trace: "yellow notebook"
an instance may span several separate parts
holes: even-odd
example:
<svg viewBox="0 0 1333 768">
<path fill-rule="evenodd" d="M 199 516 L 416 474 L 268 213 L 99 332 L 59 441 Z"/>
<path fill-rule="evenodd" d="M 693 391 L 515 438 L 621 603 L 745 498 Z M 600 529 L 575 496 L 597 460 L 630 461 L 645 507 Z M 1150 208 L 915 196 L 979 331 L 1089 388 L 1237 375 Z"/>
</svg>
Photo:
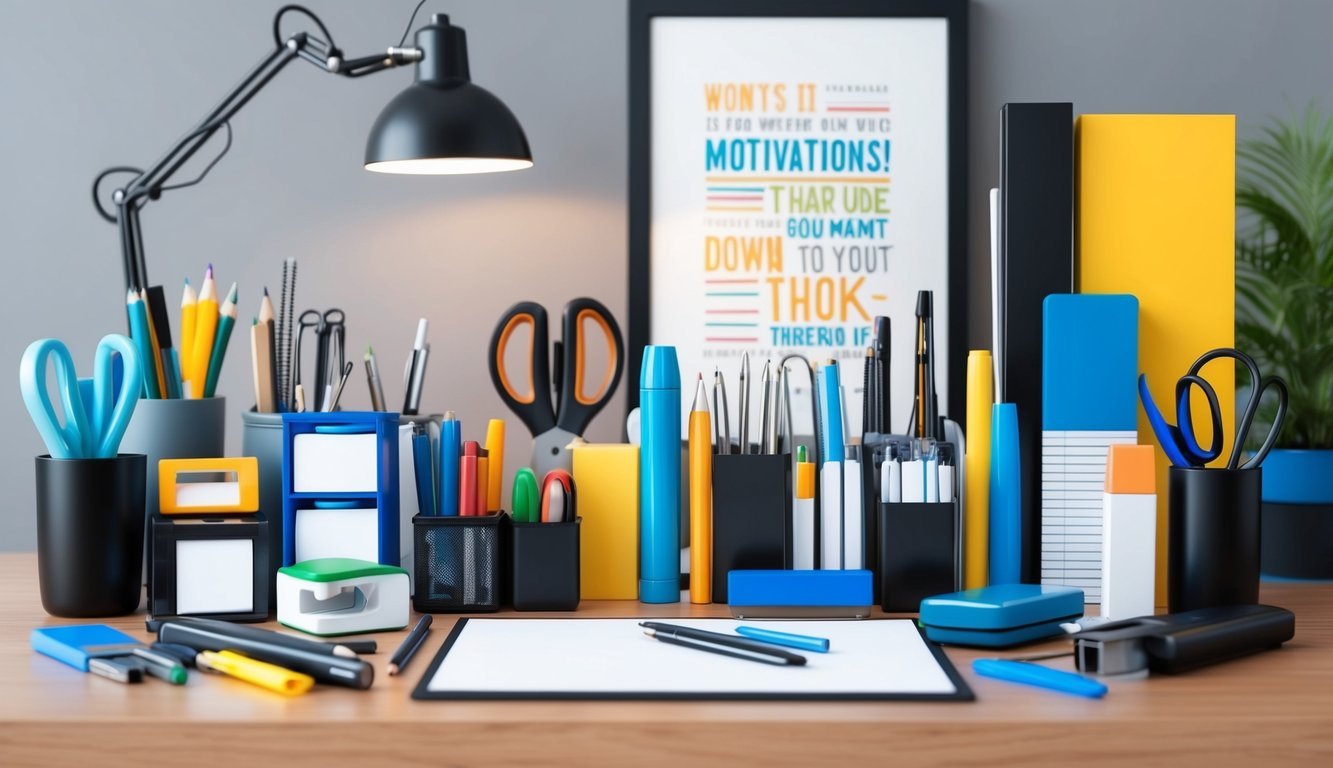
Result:
<svg viewBox="0 0 1333 768">
<path fill-rule="evenodd" d="M 639 510 L 639 447 L 634 445 L 610 444 L 590 444 L 573 447 L 573 478 L 577 494 L 578 514 L 583 518 L 580 527 L 580 568 L 581 600 L 638 600 Z"/>
<path fill-rule="evenodd" d="M 1205 350 L 1234 345 L 1235 116 L 1231 115 L 1083 115 L 1076 122 L 1076 164 L 1078 223 L 1075 285 L 1080 293 L 1134 293 L 1140 303 L 1140 370 L 1146 374 L 1156 403 L 1173 403 L 1175 382 Z M 1156 604 L 1166 603 L 1166 512 L 1168 459 L 1156 449 L 1158 501 L 1156 577 Z M 1234 370 L 1224 364 L 1209 365 L 1203 373 L 1217 391 L 1224 422 L 1224 457 L 1228 456 L 1234 427 Z M 1140 407 L 1138 431 L 1140 442 L 1157 443 Z M 1206 446 L 1208 420 L 1194 420 Z M 1206 401 L 1195 390 L 1196 412 L 1206 412 Z M 1174 422 L 1174 407 L 1166 411 Z"/>
</svg>

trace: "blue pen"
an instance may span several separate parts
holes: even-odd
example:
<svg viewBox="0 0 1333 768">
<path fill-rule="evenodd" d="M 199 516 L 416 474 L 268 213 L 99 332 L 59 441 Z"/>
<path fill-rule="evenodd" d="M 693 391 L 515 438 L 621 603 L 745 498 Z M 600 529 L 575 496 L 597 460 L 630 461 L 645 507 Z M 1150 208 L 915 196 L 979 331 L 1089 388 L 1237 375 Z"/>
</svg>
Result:
<svg viewBox="0 0 1333 768">
<path fill-rule="evenodd" d="M 741 626 L 734 629 L 737 634 L 767 643 L 809 651 L 823 653 L 829 652 L 830 641 L 825 638 L 789 633 L 749 626 Z"/>
<path fill-rule="evenodd" d="M 440 496 L 437 513 L 444 516 L 458 516 L 460 499 L 459 494 L 461 447 L 461 423 L 451 410 L 445 413 L 441 428 L 439 452 L 440 467 L 439 476 Z"/>
<path fill-rule="evenodd" d="M 824 462 L 842 462 L 845 458 L 845 446 L 841 399 L 839 369 L 836 360 L 830 360 L 819 369 L 818 375 L 820 387 L 820 409 L 823 443 L 821 447 L 821 456 Z"/>
<path fill-rule="evenodd" d="M 640 400 L 641 447 L 640 452 L 640 565 L 639 598 L 644 603 L 674 603 L 680 600 L 680 495 L 682 416 L 679 367 L 674 346 L 645 346 L 641 371 Z"/>
<path fill-rule="evenodd" d="M 1100 682 L 1076 673 L 1053 669 L 1028 662 L 998 659 L 978 659 L 973 661 L 973 671 L 981 676 L 1048 689 L 1064 693 L 1091 698 L 1102 698 L 1107 692 L 1107 686 Z"/>
</svg>

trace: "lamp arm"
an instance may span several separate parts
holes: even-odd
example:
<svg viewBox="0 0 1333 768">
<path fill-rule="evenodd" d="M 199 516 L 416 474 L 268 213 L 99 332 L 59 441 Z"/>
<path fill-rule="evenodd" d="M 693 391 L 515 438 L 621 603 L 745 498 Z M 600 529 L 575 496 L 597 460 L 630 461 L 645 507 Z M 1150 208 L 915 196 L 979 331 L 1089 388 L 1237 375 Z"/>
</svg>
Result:
<svg viewBox="0 0 1333 768">
<path fill-rule="evenodd" d="M 414 48 L 389 48 L 385 54 L 344 60 L 340 50 L 305 32 L 294 35 L 265 55 L 212 109 L 193 129 L 175 143 L 147 171 L 129 168 L 112 169 L 98 176 L 93 185 L 94 204 L 104 218 L 119 225 L 127 289 L 145 290 L 148 286 L 138 211 L 149 201 L 157 199 L 163 191 L 174 188 L 166 184 L 229 120 L 294 59 L 299 57 L 329 73 L 357 77 L 422 59 L 422 51 Z M 105 211 L 98 196 L 98 187 L 105 176 L 113 172 L 137 173 L 125 186 L 113 192 L 112 201 L 116 208 L 114 216 Z"/>
</svg>

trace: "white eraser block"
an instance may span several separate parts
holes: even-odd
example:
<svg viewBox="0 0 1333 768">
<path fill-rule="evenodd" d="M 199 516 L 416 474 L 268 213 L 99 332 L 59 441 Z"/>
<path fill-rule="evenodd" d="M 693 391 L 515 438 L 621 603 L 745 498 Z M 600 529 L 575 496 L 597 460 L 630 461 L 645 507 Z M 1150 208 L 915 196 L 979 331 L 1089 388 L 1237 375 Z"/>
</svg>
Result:
<svg viewBox="0 0 1333 768">
<path fill-rule="evenodd" d="M 374 434 L 334 434 L 305 433 L 294 436 L 292 450 L 293 492 L 358 492 L 373 493 L 378 490 L 378 437 Z"/>
<path fill-rule="evenodd" d="M 1103 494 L 1102 575 L 1100 614 L 1107 619 L 1119 620 L 1154 614 L 1155 597 L 1156 494 Z"/>
<path fill-rule="evenodd" d="M 955 467 L 951 465 L 940 465 L 938 468 L 938 501 L 951 503 L 954 501 Z"/>
<path fill-rule="evenodd" d="M 926 501 L 926 492 L 925 473 L 926 463 L 920 460 L 902 461 L 901 494 L 901 501 L 905 503 L 920 503 Z"/>
<path fill-rule="evenodd" d="M 882 501 L 889 503 L 900 503 L 902 499 L 902 467 L 900 462 L 896 460 L 885 460 L 882 466 Z"/>
</svg>

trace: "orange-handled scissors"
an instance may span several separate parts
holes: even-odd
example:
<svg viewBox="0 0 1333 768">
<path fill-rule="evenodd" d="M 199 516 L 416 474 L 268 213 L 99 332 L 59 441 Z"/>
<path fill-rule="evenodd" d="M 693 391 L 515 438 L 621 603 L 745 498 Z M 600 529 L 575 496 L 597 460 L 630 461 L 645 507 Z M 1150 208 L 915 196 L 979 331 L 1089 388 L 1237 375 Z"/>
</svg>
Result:
<svg viewBox="0 0 1333 768">
<path fill-rule="evenodd" d="M 489 368 L 492 380 L 502 400 L 525 424 L 533 436 L 532 470 L 541 478 L 554 468 L 571 472 L 572 460 L 567 446 L 582 435 L 588 425 L 612 397 L 620 379 L 624 350 L 620 328 L 605 306 L 592 298 L 577 298 L 565 305 L 562 319 L 563 337 L 555 342 L 555 369 L 553 377 L 549 354 L 548 316 L 545 308 L 534 302 L 519 302 L 505 312 L 497 324 L 489 346 Z M 513 332 L 525 325 L 531 327 L 527 392 L 519 392 L 506 366 L 506 349 Z M 586 363 L 589 350 L 583 327 L 589 321 L 598 326 L 605 336 L 608 358 L 598 389 L 590 394 L 585 391 L 591 379 Z M 555 388 L 554 399 L 550 388 L 553 384 Z"/>
</svg>

